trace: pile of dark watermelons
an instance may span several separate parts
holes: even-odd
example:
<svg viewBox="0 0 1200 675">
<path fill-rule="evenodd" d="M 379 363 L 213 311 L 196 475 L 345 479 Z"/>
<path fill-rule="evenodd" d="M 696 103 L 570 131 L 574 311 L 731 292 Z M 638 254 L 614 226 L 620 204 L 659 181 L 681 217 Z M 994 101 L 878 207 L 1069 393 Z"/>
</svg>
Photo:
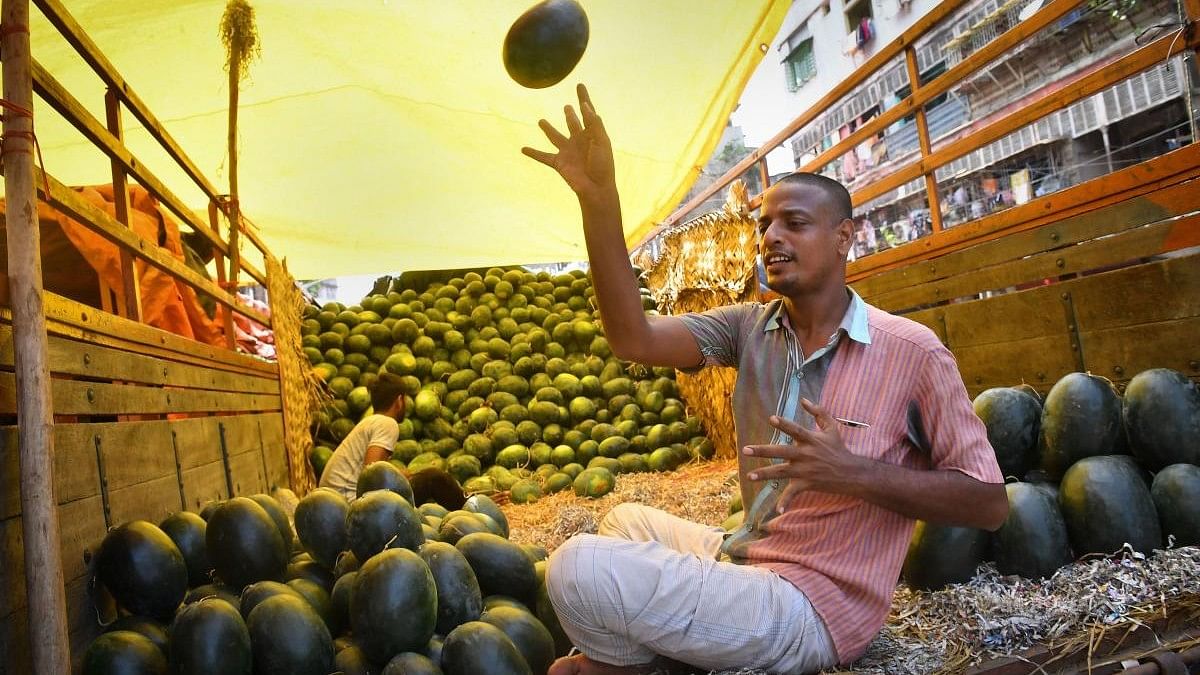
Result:
<svg viewBox="0 0 1200 675">
<path fill-rule="evenodd" d="M 410 483 L 391 463 L 381 461 L 364 470 L 355 502 L 323 488 L 304 496 L 295 511 L 295 531 L 280 504 L 270 496 L 239 497 L 207 505 L 201 514 L 176 512 L 157 526 L 145 521 L 133 521 L 109 531 L 95 559 L 96 583 L 113 597 L 123 614 L 88 646 L 82 662 L 82 675 L 139 673 L 281 675 L 519 674 L 544 673 L 554 658 L 570 649 L 547 596 L 544 578 L 546 551 L 540 547 L 510 543 L 505 515 L 487 496 L 473 496 L 461 510 L 450 512 L 432 502 L 413 507 Z"/>
<path fill-rule="evenodd" d="M 971 579 L 981 561 L 993 560 L 1001 573 L 1036 579 L 1050 576 L 1060 567 L 1088 554 L 1112 554 L 1127 546 L 1143 554 L 1167 546 L 1200 546 L 1200 388 L 1183 374 L 1169 369 L 1150 369 L 1134 376 L 1122 396 L 1106 378 L 1076 372 L 1061 378 L 1043 399 L 1029 385 L 985 390 L 974 401 L 975 412 L 983 421 L 1005 478 L 1011 512 L 998 532 L 918 523 L 903 570 L 904 579 L 914 588 L 931 589 Z"/>
</svg>

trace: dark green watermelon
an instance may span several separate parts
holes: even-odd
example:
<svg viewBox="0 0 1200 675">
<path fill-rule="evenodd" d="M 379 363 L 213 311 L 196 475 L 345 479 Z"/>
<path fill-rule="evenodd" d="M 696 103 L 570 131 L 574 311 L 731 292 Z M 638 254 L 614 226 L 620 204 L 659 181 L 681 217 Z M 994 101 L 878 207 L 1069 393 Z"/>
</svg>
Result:
<svg viewBox="0 0 1200 675">
<path fill-rule="evenodd" d="M 1071 465 L 1086 457 L 1115 454 L 1123 448 L 1121 401 L 1110 381 L 1102 377 L 1076 372 L 1064 376 L 1050 389 L 1043 406 L 1039 438 L 1040 466 L 1053 480 L 1060 479 Z"/>
<path fill-rule="evenodd" d="M 339 578 L 350 572 L 357 571 L 360 566 L 360 562 L 352 551 L 344 551 L 338 558 L 333 571 L 335 579 Z"/>
<path fill-rule="evenodd" d="M 1043 396 L 1033 387 L 1026 383 L 1021 383 L 1023 384 L 1012 387 L 1013 389 L 1027 394 L 1034 398 L 1040 409 L 1043 404 Z"/>
<path fill-rule="evenodd" d="M 445 517 L 449 512 L 447 508 L 434 502 L 427 502 L 418 506 L 418 510 L 423 517 L 435 517 L 440 519 Z"/>
<path fill-rule="evenodd" d="M 549 554 L 545 547 L 532 544 L 520 544 L 522 550 L 535 562 L 547 560 Z"/>
<path fill-rule="evenodd" d="M 515 82 L 527 88 L 539 89 L 555 85 L 569 74 L 582 57 L 589 40 L 589 23 L 583 9 L 576 0 L 543 0 L 526 11 L 513 23 L 505 37 L 502 52 L 505 69 Z"/>
<path fill-rule="evenodd" d="M 168 675 L 168 663 L 166 658 L 150 639 L 143 635 L 132 631 L 114 631 L 101 634 L 89 645 L 82 658 L 80 671 L 81 675 Z"/>
<path fill-rule="evenodd" d="M 556 657 L 566 656 L 574 647 L 562 628 L 549 596 L 547 585 L 543 582 L 538 589 L 535 604 L 535 615 L 549 631 L 554 641 Z"/>
<path fill-rule="evenodd" d="M 223 500 L 213 500 L 204 504 L 199 514 L 201 518 L 207 522 L 216 509 L 225 501 Z"/>
<path fill-rule="evenodd" d="M 444 643 L 442 636 L 435 634 L 428 642 L 420 652 L 431 660 L 436 665 L 441 666 L 442 662 L 442 654 Z"/>
<path fill-rule="evenodd" d="M 382 552 L 365 562 L 358 572 L 351 592 L 350 613 L 352 630 L 369 657 L 376 662 L 386 663 L 398 653 L 415 650 L 425 645 L 434 633 L 437 620 L 437 589 L 435 581 L 427 565 L 416 553 L 404 548 L 393 548 Z M 377 492 L 364 496 L 392 494 L 387 492 Z"/>
<path fill-rule="evenodd" d="M 296 532 L 304 549 L 318 562 L 330 570 L 335 567 L 339 554 L 347 548 L 346 539 L 346 521 L 349 510 L 349 505 L 344 497 L 332 490 L 321 488 L 311 492 L 298 502 L 295 514 Z"/>
<path fill-rule="evenodd" d="M 165 656 L 169 656 L 169 648 L 170 644 L 167 629 L 157 621 L 146 617 L 131 615 L 127 615 L 122 617 L 105 627 L 105 632 L 126 631 L 136 632 L 150 639 L 160 650 Z"/>
<path fill-rule="evenodd" d="M 330 595 L 329 626 L 332 634 L 340 634 L 350 626 L 349 612 L 350 602 L 354 582 L 357 577 L 357 570 L 344 575 L 337 580 Z"/>
<path fill-rule="evenodd" d="M 288 595 L 304 599 L 302 595 L 295 589 L 281 582 L 267 580 L 254 583 L 244 588 L 240 597 L 239 609 L 243 618 L 247 618 L 256 606 L 268 598 L 281 594 Z"/>
<path fill-rule="evenodd" d="M 474 533 L 491 533 L 489 527 L 475 514 L 464 512 L 452 513 L 442 520 L 437 535 L 440 541 L 454 545 L 464 536 Z"/>
<path fill-rule="evenodd" d="M 1066 526 L 1053 490 L 1025 483 L 1011 483 L 1006 486 L 1009 503 L 1009 515 L 994 537 L 994 557 L 999 571 L 1003 574 L 1016 574 L 1033 580 L 1051 576 L 1056 570 L 1074 559 L 1070 547 Z"/>
<path fill-rule="evenodd" d="M 1148 553 L 1161 545 L 1161 529 L 1150 492 L 1142 473 L 1131 456 L 1100 456 L 1082 459 L 1068 469 L 1059 487 L 1059 500 L 1073 550 L 1078 555 L 1115 553 L 1127 542 L 1137 551 Z"/>
<path fill-rule="evenodd" d="M 1023 477 L 1036 463 L 1038 433 L 1040 425 L 1041 406 L 1031 395 L 1012 388 L 991 388 L 980 393 L 973 402 L 974 411 L 985 425 L 989 442 L 994 450 L 1003 476 Z"/>
<path fill-rule="evenodd" d="M 299 593 L 309 603 L 330 629 L 332 636 L 333 632 L 331 622 L 331 606 L 329 593 L 321 586 L 307 579 L 292 579 L 285 584 Z"/>
<path fill-rule="evenodd" d="M 216 673 L 235 675 L 250 675 L 253 667 L 250 636 L 245 624 L 237 609 L 219 598 L 208 598 L 182 608 L 177 614 L 172 625 L 170 665 L 174 675 L 205 675 Z"/>
<path fill-rule="evenodd" d="M 509 525 L 506 516 L 497 504 L 490 498 L 485 495 L 479 494 L 468 498 L 463 506 L 463 510 L 474 513 L 481 513 L 490 517 L 499 525 L 502 531 L 496 533 L 506 538 L 509 536 Z"/>
<path fill-rule="evenodd" d="M 1127 385 L 1123 405 L 1126 432 L 1130 449 L 1143 466 L 1152 471 L 1157 471 L 1169 465 L 1180 463 L 1200 464 L 1200 387 L 1181 373 L 1170 369 L 1161 368 L 1139 372 Z"/>
<path fill-rule="evenodd" d="M 508 595 L 494 594 L 485 597 L 483 600 L 483 610 L 485 612 L 498 607 L 508 607 L 525 611 L 531 611 L 531 607 L 523 601 Z"/>
<path fill-rule="evenodd" d="M 327 675 L 333 671 L 334 651 L 332 639 L 325 624 L 306 601 L 301 598 L 279 593 L 264 600 L 252 610 L 246 623 L 250 634 L 256 674 Z"/>
<path fill-rule="evenodd" d="M 284 542 L 286 550 L 290 553 L 293 547 L 294 534 L 287 515 L 279 502 L 269 495 L 260 493 L 248 497 L 259 504 L 268 514 L 279 530 Z"/>
<path fill-rule="evenodd" d="M 394 492 L 412 504 L 414 500 L 413 490 L 408 480 L 396 466 L 387 461 L 378 461 L 364 468 L 360 474 L 356 487 L 356 496 L 360 497 L 369 492 L 376 490 L 388 490 Z"/>
<path fill-rule="evenodd" d="M 500 628 L 514 644 L 535 675 L 544 675 L 555 657 L 555 645 L 553 637 L 546 627 L 530 612 L 512 607 L 496 607 L 483 613 L 480 620 Z"/>
<path fill-rule="evenodd" d="M 911 587 L 921 590 L 936 590 L 948 584 L 970 581 L 987 554 L 989 539 L 988 533 L 981 529 L 932 524 L 919 520 L 915 528 L 902 569 L 902 577 Z"/>
<path fill-rule="evenodd" d="M 519 546 L 497 535 L 488 533 L 475 533 L 464 536 L 456 545 L 474 571 L 483 595 L 506 594 L 523 601 L 533 597 L 537 587 L 537 580 L 533 562 Z"/>
<path fill-rule="evenodd" d="M 387 490 L 378 490 L 366 494 L 351 504 L 346 523 L 349 548 L 360 561 L 365 561 L 386 548 L 403 548 L 415 551 L 425 542 L 419 515 L 409 502 L 395 493 Z"/>
<path fill-rule="evenodd" d="M 442 675 L 444 671 L 427 656 L 411 652 L 405 652 L 395 656 L 382 671 L 381 675 Z"/>
<path fill-rule="evenodd" d="M 1169 465 L 1155 476 L 1151 488 L 1151 494 L 1159 516 L 1163 537 L 1174 537 L 1174 546 L 1200 546 L 1200 467 L 1190 464 L 1182 464 Z"/>
<path fill-rule="evenodd" d="M 249 498 L 237 497 L 224 502 L 209 518 L 206 535 L 206 545 L 217 576 L 230 588 L 239 589 L 257 581 L 282 579 L 286 568 L 288 553 L 278 527 L 267 512 L 257 503 Z"/>
<path fill-rule="evenodd" d="M 188 584 L 188 570 L 182 554 L 168 535 L 152 523 L 138 520 L 112 529 L 105 536 L 96 555 L 96 576 L 120 606 L 132 613 L 159 619 L 169 619 L 184 598 Z"/>
<path fill-rule="evenodd" d="M 188 605 L 199 601 L 209 597 L 216 597 L 226 601 L 235 607 L 240 607 L 241 603 L 239 594 L 229 587 L 216 583 L 199 586 L 191 589 L 185 597 L 184 604 Z"/>
<path fill-rule="evenodd" d="M 474 572 L 466 559 L 455 546 L 442 542 L 430 542 L 421 547 L 419 554 L 431 571 L 437 588 L 438 605 L 437 632 L 444 635 L 460 624 L 478 619 L 482 611 L 482 597 L 480 588 Z"/>
<path fill-rule="evenodd" d="M 358 645 L 352 644 L 337 652 L 335 658 L 335 670 L 343 675 L 380 675 L 381 669 L 369 660 L 366 655 Z"/>
<path fill-rule="evenodd" d="M 295 579 L 305 579 L 315 583 L 327 591 L 331 590 L 335 579 L 334 573 L 310 558 L 289 563 L 285 571 L 285 579 L 289 581 Z"/>
<path fill-rule="evenodd" d="M 160 523 L 159 527 L 173 541 L 183 557 L 187 568 L 189 588 L 212 582 L 213 568 L 208 558 L 205 540 L 207 524 L 205 520 L 195 513 L 182 511 L 171 515 Z"/>
<path fill-rule="evenodd" d="M 460 625 L 445 638 L 442 651 L 441 666 L 446 675 L 477 675 L 484 673 L 491 675 L 532 675 L 532 671 L 515 645 L 501 629 L 482 621 L 472 621 Z"/>
</svg>

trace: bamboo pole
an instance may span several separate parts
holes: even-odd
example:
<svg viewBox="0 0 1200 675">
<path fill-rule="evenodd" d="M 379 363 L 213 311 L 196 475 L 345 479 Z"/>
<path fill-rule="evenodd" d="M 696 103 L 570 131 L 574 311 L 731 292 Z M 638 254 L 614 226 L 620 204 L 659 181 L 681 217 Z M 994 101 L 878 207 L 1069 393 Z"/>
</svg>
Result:
<svg viewBox="0 0 1200 675">
<path fill-rule="evenodd" d="M 249 63 L 259 52 L 258 36 L 253 9 L 247 0 L 229 0 L 222 18 L 221 27 L 222 40 L 226 49 L 226 66 L 229 90 L 228 127 L 229 180 L 230 190 L 227 215 L 229 219 L 229 269 L 228 282 L 230 292 L 236 293 L 239 273 L 241 266 L 239 240 L 241 228 L 238 180 L 237 130 L 240 81 L 247 76 Z"/>
<path fill-rule="evenodd" d="M 53 479 L 54 451 L 52 434 L 53 420 L 47 353 L 48 349 L 43 302 L 39 223 L 37 217 L 34 163 L 32 69 L 29 33 L 29 0 L 1 0 L 2 24 L 0 35 L 4 98 L 11 107 L 3 117 L 3 153 L 9 276 L 12 303 L 18 419 L 21 508 L 29 634 L 36 675 L 60 675 L 71 671 L 57 509 Z"/>
</svg>

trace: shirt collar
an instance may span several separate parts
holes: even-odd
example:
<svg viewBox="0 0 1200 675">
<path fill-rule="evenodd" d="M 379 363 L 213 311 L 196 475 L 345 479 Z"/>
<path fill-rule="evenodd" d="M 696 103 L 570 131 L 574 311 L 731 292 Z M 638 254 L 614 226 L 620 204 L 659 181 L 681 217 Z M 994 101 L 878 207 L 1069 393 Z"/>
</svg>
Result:
<svg viewBox="0 0 1200 675">
<path fill-rule="evenodd" d="M 844 331 L 849 338 L 863 344 L 871 344 L 868 323 L 867 305 L 854 289 L 847 287 L 850 297 L 850 303 L 838 328 Z M 783 300 L 778 300 L 775 311 L 764 327 L 764 332 L 775 330 L 782 327 L 787 320 L 786 312 Z"/>
</svg>

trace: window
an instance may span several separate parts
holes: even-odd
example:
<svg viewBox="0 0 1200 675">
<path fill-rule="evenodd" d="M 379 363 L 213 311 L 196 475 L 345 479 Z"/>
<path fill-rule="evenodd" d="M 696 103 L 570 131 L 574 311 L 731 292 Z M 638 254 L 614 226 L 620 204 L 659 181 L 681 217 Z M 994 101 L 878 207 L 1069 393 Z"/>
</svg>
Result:
<svg viewBox="0 0 1200 675">
<path fill-rule="evenodd" d="M 808 38 L 799 43 L 784 60 L 785 73 L 787 80 L 788 90 L 794 92 L 798 90 L 807 82 L 816 76 L 816 67 L 813 49 L 812 38 Z"/>
<path fill-rule="evenodd" d="M 848 0 L 845 4 L 844 9 L 844 13 L 846 21 L 847 31 L 853 31 L 858 29 L 863 19 L 873 19 L 872 4 L 872 0 Z"/>
</svg>

